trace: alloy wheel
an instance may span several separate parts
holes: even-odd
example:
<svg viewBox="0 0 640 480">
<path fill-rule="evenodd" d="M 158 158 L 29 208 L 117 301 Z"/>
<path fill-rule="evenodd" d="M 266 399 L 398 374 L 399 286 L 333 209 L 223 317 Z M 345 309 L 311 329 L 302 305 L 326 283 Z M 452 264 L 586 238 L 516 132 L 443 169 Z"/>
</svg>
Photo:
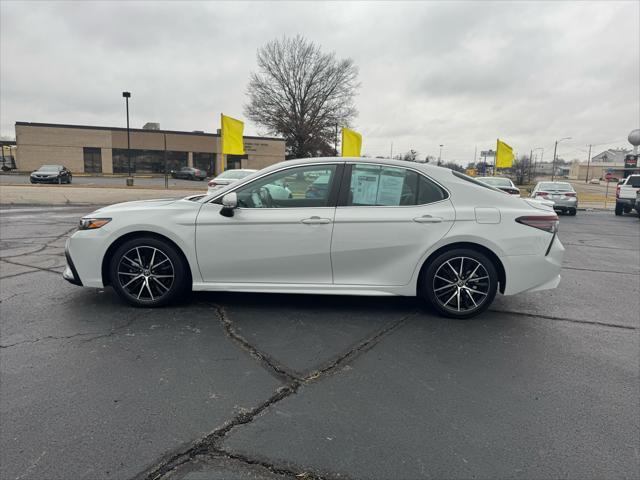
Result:
<svg viewBox="0 0 640 480">
<path fill-rule="evenodd" d="M 175 271 L 174 266 L 167 254 L 158 248 L 146 245 L 141 245 L 130 249 L 121 257 L 117 267 L 118 282 L 124 291 L 133 298 L 139 301 L 157 301 L 166 295 L 171 289 L 175 280 Z"/>
<path fill-rule="evenodd" d="M 440 265 L 436 271 L 433 280 L 433 292 L 437 301 L 441 307 L 454 313 L 469 313 L 480 308 L 488 297 L 491 287 L 491 280 L 486 268 L 476 259 L 464 256 L 459 256 L 447 260 Z"/>
</svg>

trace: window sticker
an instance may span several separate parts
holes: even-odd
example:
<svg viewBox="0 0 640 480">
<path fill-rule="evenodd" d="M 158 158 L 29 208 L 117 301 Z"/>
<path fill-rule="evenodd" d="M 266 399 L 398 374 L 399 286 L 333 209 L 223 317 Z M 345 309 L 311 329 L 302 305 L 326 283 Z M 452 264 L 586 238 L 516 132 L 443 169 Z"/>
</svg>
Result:
<svg viewBox="0 0 640 480">
<path fill-rule="evenodd" d="M 353 170 L 352 179 L 352 187 L 353 197 L 352 204 L 367 205 L 375 205 L 380 177 L 379 172 Z"/>
<path fill-rule="evenodd" d="M 388 206 L 396 206 L 400 205 L 404 182 L 404 176 L 402 172 L 385 171 L 380 177 L 380 183 L 378 191 L 377 205 Z"/>
</svg>

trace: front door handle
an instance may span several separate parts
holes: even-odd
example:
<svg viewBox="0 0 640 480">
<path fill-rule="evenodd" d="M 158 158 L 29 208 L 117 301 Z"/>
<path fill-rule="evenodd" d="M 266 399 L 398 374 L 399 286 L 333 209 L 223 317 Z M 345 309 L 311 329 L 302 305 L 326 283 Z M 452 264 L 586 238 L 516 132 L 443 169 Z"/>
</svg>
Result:
<svg viewBox="0 0 640 480">
<path fill-rule="evenodd" d="M 436 217 L 429 215 L 424 215 L 422 216 L 413 218 L 413 222 L 414 221 L 418 223 L 440 223 L 444 220 L 443 219 L 442 217 Z"/>
<path fill-rule="evenodd" d="M 322 218 L 317 216 L 313 216 L 302 220 L 300 221 L 304 224 L 327 224 L 331 223 L 331 220 L 327 218 Z"/>
</svg>

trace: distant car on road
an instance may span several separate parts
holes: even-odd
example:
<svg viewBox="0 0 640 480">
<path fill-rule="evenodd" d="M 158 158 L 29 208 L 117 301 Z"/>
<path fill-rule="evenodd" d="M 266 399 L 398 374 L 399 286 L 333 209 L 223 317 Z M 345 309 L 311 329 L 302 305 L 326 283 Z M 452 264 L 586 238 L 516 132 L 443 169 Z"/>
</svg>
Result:
<svg viewBox="0 0 640 480">
<path fill-rule="evenodd" d="M 600 179 L 598 178 L 592 178 L 589 182 L 589 184 L 600 184 Z"/>
<path fill-rule="evenodd" d="M 567 182 L 538 182 L 531 193 L 532 198 L 540 200 L 549 200 L 554 202 L 553 209 L 571 215 L 576 215 L 578 207 L 577 193 L 571 184 Z"/>
<path fill-rule="evenodd" d="M 514 195 L 520 196 L 520 189 L 515 186 L 511 179 L 504 177 L 477 177 L 477 180 L 494 187 L 499 189 L 509 194 Z"/>
<path fill-rule="evenodd" d="M 55 183 L 60 184 L 64 183 L 69 184 L 72 182 L 72 174 L 64 165 L 44 165 L 30 174 L 30 183 L 34 184 L 39 183 Z"/>
<path fill-rule="evenodd" d="M 292 160 L 273 165 L 211 195 L 193 195 L 180 200 L 168 199 L 122 203 L 102 208 L 82 218 L 77 231 L 67 240 L 65 279 L 77 285 L 102 288 L 110 284 L 123 299 L 136 307 L 162 306 L 192 290 L 280 293 L 422 296 L 441 314 L 456 318 L 470 318 L 489 308 L 498 290 L 505 295 L 556 288 L 559 282 L 564 248 L 557 235 L 558 218 L 552 209 L 532 200 L 514 197 L 448 168 L 385 159 L 332 157 Z M 324 175 L 329 175 L 326 195 L 306 198 L 307 188 Z M 290 184 L 297 195 L 284 196 Z M 281 196 L 275 195 L 277 185 Z"/>
<path fill-rule="evenodd" d="M 208 182 L 208 193 L 214 193 L 215 191 L 227 186 L 228 185 L 242 179 L 247 176 L 257 171 L 258 170 L 252 169 L 231 169 L 223 172 Z"/>
<path fill-rule="evenodd" d="M 640 188 L 640 174 L 633 174 L 622 180 L 616 187 L 616 196 L 615 215 L 620 216 L 623 212 L 628 214 L 635 205 L 636 194 Z"/>
<path fill-rule="evenodd" d="M 201 181 L 205 179 L 207 175 L 206 171 L 199 169 L 191 167 L 183 167 L 179 170 L 172 170 L 171 173 L 172 178 L 181 179 L 193 180 L 197 180 Z"/>
</svg>

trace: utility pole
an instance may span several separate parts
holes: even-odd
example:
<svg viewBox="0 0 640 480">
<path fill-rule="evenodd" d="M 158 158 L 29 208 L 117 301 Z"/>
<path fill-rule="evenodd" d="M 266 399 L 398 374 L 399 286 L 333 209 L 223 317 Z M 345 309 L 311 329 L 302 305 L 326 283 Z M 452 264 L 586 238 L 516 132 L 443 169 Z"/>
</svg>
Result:
<svg viewBox="0 0 640 480">
<path fill-rule="evenodd" d="M 531 181 L 531 173 L 533 154 L 533 149 L 530 150 L 530 152 L 528 169 L 528 176 L 527 174 L 528 179 L 528 183 L 532 182 Z"/>
<path fill-rule="evenodd" d="M 555 141 L 554 152 L 552 166 L 552 177 L 551 181 L 554 181 L 555 177 L 555 169 L 557 157 L 557 146 L 561 141 L 571 139 L 571 137 L 565 137 L 563 138 Z"/>
<path fill-rule="evenodd" d="M 338 140 L 338 123 L 336 123 L 335 128 L 335 139 L 334 148 L 336 158 L 338 155 L 339 157 L 337 148 Z"/>
<path fill-rule="evenodd" d="M 390 153 L 390 159 L 393 159 L 393 142 L 391 142 Z"/>
<path fill-rule="evenodd" d="M 442 149 L 444 145 L 442 144 L 440 144 L 439 147 L 440 147 L 438 160 L 437 164 L 439 167 L 442 163 Z"/>
<path fill-rule="evenodd" d="M 591 150 L 593 145 L 590 144 L 589 147 L 588 159 L 587 170 L 585 179 L 585 183 L 588 183 L 589 179 L 589 171 L 591 154 Z"/>
</svg>

